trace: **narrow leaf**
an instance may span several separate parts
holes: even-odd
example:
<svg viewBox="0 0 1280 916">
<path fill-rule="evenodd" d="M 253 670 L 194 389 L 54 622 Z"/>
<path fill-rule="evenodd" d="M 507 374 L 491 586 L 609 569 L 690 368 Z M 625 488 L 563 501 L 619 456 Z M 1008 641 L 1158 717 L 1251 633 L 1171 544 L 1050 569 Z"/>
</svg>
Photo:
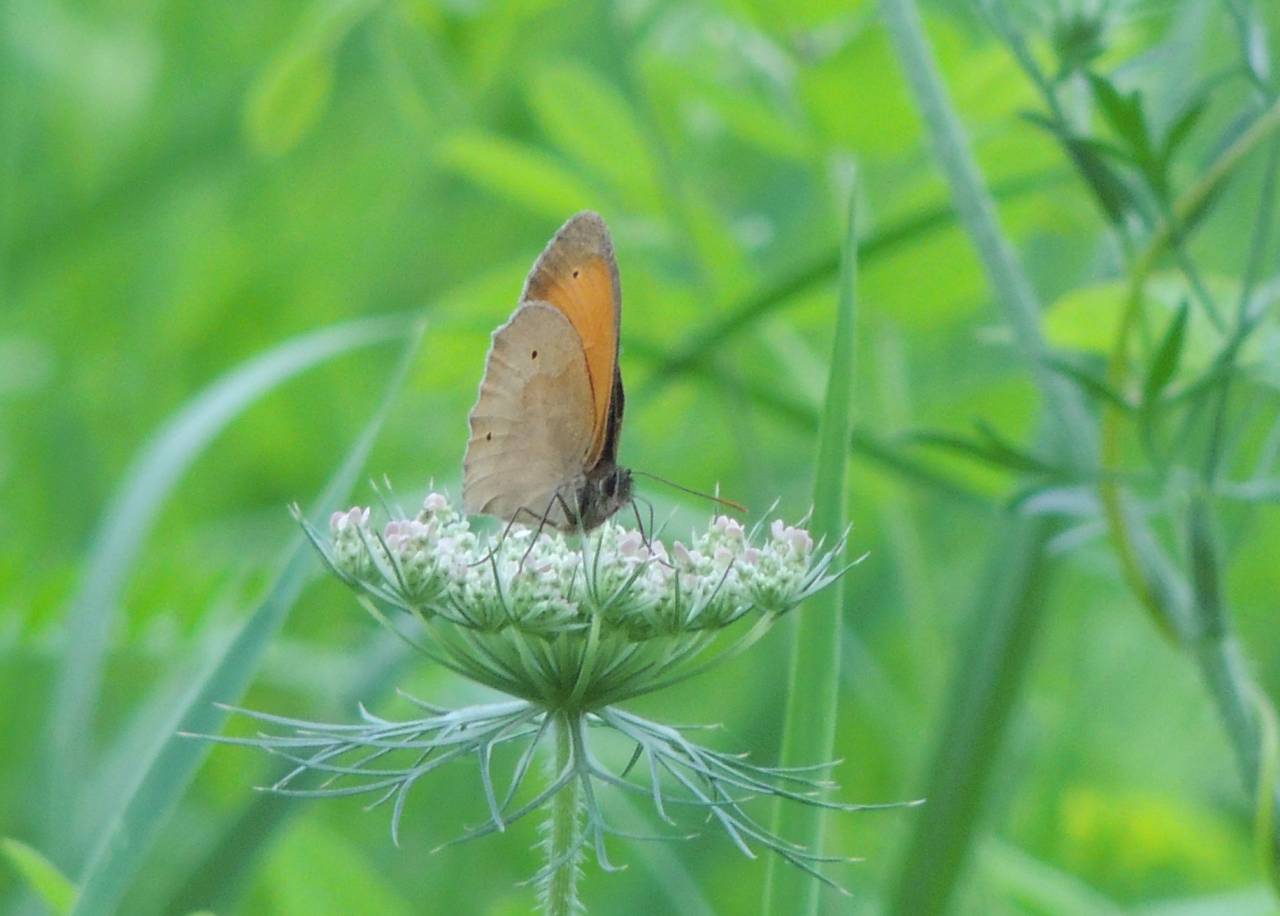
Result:
<svg viewBox="0 0 1280 916">
<path fill-rule="evenodd" d="M 0 843 L 0 852 L 13 868 L 39 897 L 53 914 L 68 914 L 75 902 L 76 889 L 70 881 L 53 863 L 32 847 L 13 838 L 4 838 Z"/>
<path fill-rule="evenodd" d="M 980 866 L 990 884 L 1000 892 L 1000 896 L 1015 906 L 1020 904 L 1032 912 L 1074 914 L 1091 914 L 1095 916 L 1119 916 L 1126 911 L 1071 873 L 1034 857 L 1023 850 L 995 839 L 989 839 L 981 846 L 979 858 Z"/>
<path fill-rule="evenodd" d="M 1134 406 L 1119 393 L 1106 384 L 1102 378 L 1062 357 L 1050 356 L 1046 358 L 1046 365 L 1073 381 L 1087 394 L 1096 400 L 1105 401 L 1125 412 L 1133 412 Z"/>
<path fill-rule="evenodd" d="M 1161 158 L 1165 168 L 1181 146 L 1188 138 L 1200 120 L 1207 108 L 1207 100 L 1201 95 L 1188 104 L 1171 125 L 1165 137 L 1161 153 Z"/>
<path fill-rule="evenodd" d="M 107 825 L 81 880 L 82 893 L 73 911 L 74 916 L 113 913 L 140 870 L 163 825 L 179 801 L 208 751 L 208 744 L 176 735 L 178 731 L 209 734 L 219 731 L 227 712 L 213 704 L 235 702 L 247 687 L 272 638 L 277 634 L 303 587 L 315 561 L 302 535 L 297 535 L 288 549 L 282 570 L 262 602 L 211 668 L 196 679 L 168 729 L 157 736 L 151 755 L 139 762 L 137 783 L 123 797 L 119 812 Z M 420 328 L 408 343 L 377 410 L 316 502 L 311 517 L 317 523 L 352 486 L 402 384 L 422 336 Z"/>
<path fill-rule="evenodd" d="M 977 440 L 952 433 L 926 430 L 910 433 L 908 439 L 919 444 L 942 448 L 956 452 L 998 469 L 1020 473 L 1027 472 L 1043 473 L 1051 470 L 1045 463 L 1034 457 L 1012 448 L 1004 448 L 993 442 Z"/>
<path fill-rule="evenodd" d="M 1184 300 L 1180 305 L 1164 334 L 1153 357 L 1144 382 L 1143 393 L 1144 404 L 1149 405 L 1153 404 L 1174 374 L 1180 362 L 1185 340 L 1188 315 L 1188 303 Z"/>
<path fill-rule="evenodd" d="M 116 622 L 121 595 L 138 552 L 151 531 L 155 518 L 186 471 L 219 433 L 248 408 L 284 382 L 339 355 L 401 336 L 409 325 L 406 315 L 347 322 L 297 336 L 231 370 L 194 397 L 156 432 L 131 464 L 94 532 L 77 591 L 66 612 L 64 629 L 67 635 L 53 693 L 48 751 L 50 802 L 55 808 L 50 824 L 70 824 L 79 808 L 75 787 L 83 785 L 79 768 L 86 762 L 85 739 L 92 725 L 95 699 L 99 691 L 108 637 Z"/>
<path fill-rule="evenodd" d="M 788 620 L 791 651 L 786 711 L 781 750 L 781 766 L 799 766 L 832 759 L 840 677 L 842 615 L 845 578 L 840 580 Z M 856 191 L 851 191 L 841 269 L 832 354 L 824 406 L 818 434 L 812 530 L 818 538 L 832 544 L 844 535 L 852 399 L 857 263 Z M 817 914 L 823 885 L 775 855 L 768 866 L 764 912 L 770 916 Z M 817 852 L 823 844 L 823 810 L 779 802 L 774 811 L 774 832 Z"/>
<path fill-rule="evenodd" d="M 1052 566 L 1046 561 L 1046 545 L 1059 526 L 1047 516 L 1012 515 L 1002 519 L 997 539 L 988 552 L 987 569 L 968 607 L 966 633 L 944 695 L 946 707 L 939 720 L 943 725 L 934 742 L 924 794 L 929 800 L 922 808 L 901 862 L 896 888 L 884 911 L 903 916 L 930 916 L 947 912 L 952 891 L 963 870 L 990 781 L 997 767 L 1002 741 L 1034 651 Z"/>
<path fill-rule="evenodd" d="M 661 348 L 664 357 L 643 388 L 643 399 L 652 399 L 658 391 L 685 373 L 703 365 L 711 354 L 719 352 L 735 338 L 757 328 L 769 315 L 796 301 L 819 285 L 829 282 L 839 271 L 840 252 L 833 248 L 769 281 L 742 299 L 713 310 L 715 317 L 708 319 L 704 326 L 685 335 L 686 343 L 677 349 Z M 917 242 L 946 228 L 956 220 L 954 208 L 944 203 L 922 209 L 900 220 L 869 231 L 859 242 L 859 263 L 864 266 L 907 245 Z M 1061 177 L 1055 174 L 1036 174 L 1009 180 L 993 189 L 993 195 L 1000 200 L 1020 199 L 1057 183 Z M 629 347 L 636 348 L 637 342 L 633 337 Z"/>
<path fill-rule="evenodd" d="M 1137 208 L 1132 191 L 1116 171 L 1106 162 L 1096 144 L 1088 139 L 1075 136 L 1058 122 L 1037 112 L 1023 112 L 1022 117 L 1029 122 L 1044 129 L 1055 137 L 1067 153 L 1077 171 L 1093 193 L 1104 214 L 1114 226 L 1124 226 L 1128 212 Z"/>
</svg>

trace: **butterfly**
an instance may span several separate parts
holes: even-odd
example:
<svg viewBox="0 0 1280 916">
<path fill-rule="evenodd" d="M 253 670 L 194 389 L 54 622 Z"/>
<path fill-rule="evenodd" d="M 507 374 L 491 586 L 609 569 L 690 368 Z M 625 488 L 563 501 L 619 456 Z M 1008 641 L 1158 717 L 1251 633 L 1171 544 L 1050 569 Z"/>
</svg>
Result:
<svg viewBox="0 0 1280 916">
<path fill-rule="evenodd" d="M 622 292 L 611 238 L 602 217 L 587 210 L 568 219 L 537 259 L 524 284 L 518 306 L 507 322 L 494 332 L 476 402 L 469 416 L 470 435 L 464 460 L 463 500 L 465 511 L 573 531 L 594 529 L 632 499 L 632 473 L 616 463 L 623 418 L 624 391 L 618 362 Z"/>
</svg>

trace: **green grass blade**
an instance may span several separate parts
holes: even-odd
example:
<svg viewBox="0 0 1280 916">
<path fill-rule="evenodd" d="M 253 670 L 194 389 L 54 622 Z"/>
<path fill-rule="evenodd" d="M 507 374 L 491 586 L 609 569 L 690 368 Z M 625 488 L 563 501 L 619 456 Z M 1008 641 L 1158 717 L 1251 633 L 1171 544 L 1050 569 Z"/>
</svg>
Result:
<svg viewBox="0 0 1280 916">
<path fill-rule="evenodd" d="M 294 813 L 303 807 L 296 798 L 274 793 L 259 792 L 236 814 L 221 821 L 216 827 L 216 833 L 203 848 L 204 852 L 183 869 L 184 878 L 174 883 L 177 889 L 164 908 L 165 912 L 187 912 L 200 906 L 230 913 L 247 879 L 264 859 L 267 850 Z M 361 703 L 372 708 L 391 694 L 397 677 L 403 674 L 407 664 L 418 659 L 401 640 L 379 627 L 368 645 L 359 652 L 360 662 L 353 668 L 360 673 L 342 691 L 338 708 L 347 713 Z M 270 784 L 293 768 L 293 764 L 284 764 L 263 779 L 262 784 Z"/>
<path fill-rule="evenodd" d="M 997 220 L 994 203 L 982 180 L 966 134 L 948 98 L 923 31 L 919 13 L 913 0 L 882 0 L 883 15 L 908 82 L 931 137 L 937 159 L 948 180 L 959 219 L 973 239 L 991 287 L 1007 319 L 1053 421 L 1048 431 L 1057 453 L 1078 467 L 1091 467 L 1096 459 L 1096 434 L 1085 405 L 1077 389 L 1047 366 L 1047 346 L 1040 328 L 1041 309 L 1036 296 Z"/>
<path fill-rule="evenodd" d="M 108 637 L 116 619 L 119 600 L 134 561 L 158 513 L 179 480 L 208 445 L 231 421 L 276 387 L 304 371 L 351 350 L 391 340 L 405 332 L 409 318 L 396 316 L 360 320 L 313 331 L 288 341 L 230 371 L 199 394 L 157 432 L 133 462 L 94 534 L 77 593 L 67 610 L 65 628 L 68 640 L 54 689 L 49 739 L 51 802 L 56 808 L 47 823 L 59 829 L 71 820 L 77 808 L 77 797 L 68 787 L 82 784 L 77 769 L 87 760 L 85 740 L 91 729 L 94 702 L 99 690 Z"/>
<path fill-rule="evenodd" d="M 781 753 L 781 765 L 805 765 L 832 759 L 838 699 L 844 588 L 844 578 L 791 616 L 787 629 L 791 644 L 791 663 Z M 816 538 L 835 543 L 845 531 L 847 477 L 852 407 L 857 261 L 855 191 L 851 191 L 834 332 L 834 341 L 822 419 L 819 425 L 812 528 Z M 768 864 L 764 912 L 773 916 L 817 913 L 823 885 L 777 856 L 772 856 Z M 775 811 L 774 832 L 814 850 L 822 846 L 824 814 L 821 809 L 796 805 L 780 800 Z"/>
<path fill-rule="evenodd" d="M 916 916 L 945 912 L 955 882 L 965 861 L 1000 744 L 1031 657 L 1040 619 L 1049 566 L 1045 561 L 1045 547 L 1054 530 L 1054 524 L 1043 516 L 1010 518 L 991 555 L 988 572 L 973 605 L 969 635 L 957 656 L 959 662 L 953 675 L 929 774 L 926 804 L 921 808 L 903 864 L 896 892 L 886 912 Z"/>
<path fill-rule="evenodd" d="M 235 702 L 247 687 L 263 655 L 302 590 L 315 561 L 302 535 L 296 536 L 291 544 L 281 571 L 267 595 L 212 667 L 194 682 L 172 723 L 172 730 L 160 735 L 152 756 L 140 762 L 138 782 L 124 797 L 119 812 L 106 826 L 82 878 L 80 899 L 72 912 L 77 916 L 112 913 L 137 875 L 150 848 L 208 751 L 208 744 L 176 735 L 177 730 L 209 734 L 218 731 L 227 714 L 213 705 L 214 701 Z M 310 516 L 316 524 L 352 486 L 403 382 L 421 339 L 420 327 L 407 345 L 378 408 L 317 501 Z"/>
<path fill-rule="evenodd" d="M 48 911 L 59 916 L 70 912 L 75 900 L 76 888 L 65 875 L 42 854 L 26 844 L 11 838 L 5 838 L 0 841 L 0 853 L 47 907 Z"/>
</svg>

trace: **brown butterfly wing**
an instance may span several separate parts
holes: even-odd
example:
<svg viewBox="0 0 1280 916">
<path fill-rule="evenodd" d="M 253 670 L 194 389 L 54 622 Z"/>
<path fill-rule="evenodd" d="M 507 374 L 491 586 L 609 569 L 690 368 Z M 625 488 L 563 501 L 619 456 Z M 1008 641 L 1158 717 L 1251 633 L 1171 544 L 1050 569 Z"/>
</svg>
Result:
<svg viewBox="0 0 1280 916">
<path fill-rule="evenodd" d="M 558 232 L 536 262 L 526 281 L 521 301 L 540 301 L 548 303 L 566 316 L 577 332 L 583 346 L 592 398 L 593 424 L 591 443 L 585 458 L 585 470 L 594 467 L 603 456 L 613 460 L 621 427 L 622 394 L 618 358 L 621 312 L 620 282 L 611 239 L 604 221 L 595 212 L 585 211 L 571 218 Z"/>
<path fill-rule="evenodd" d="M 464 510 L 533 523 L 544 516 L 554 527 L 569 527 L 563 508 L 554 497 L 559 490 L 572 507 L 574 494 L 565 487 L 581 479 L 594 435 L 594 403 L 582 344 L 572 324 L 561 311 L 543 302 L 526 302 L 494 333 L 477 402 L 470 415 L 470 437 L 464 462 Z"/>
</svg>

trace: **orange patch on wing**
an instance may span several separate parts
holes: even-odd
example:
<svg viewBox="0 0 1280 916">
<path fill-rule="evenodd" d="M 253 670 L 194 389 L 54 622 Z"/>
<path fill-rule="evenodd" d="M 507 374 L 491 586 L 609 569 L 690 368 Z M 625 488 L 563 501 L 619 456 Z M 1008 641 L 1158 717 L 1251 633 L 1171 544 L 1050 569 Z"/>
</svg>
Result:
<svg viewBox="0 0 1280 916">
<path fill-rule="evenodd" d="M 546 301 L 565 314 L 582 340 L 592 392 L 594 410 L 592 443 L 585 462 L 585 468 L 593 467 L 603 450 L 617 358 L 617 307 L 611 267 L 602 256 L 595 255 L 582 262 L 546 264 L 531 280 L 525 298 Z"/>
</svg>

